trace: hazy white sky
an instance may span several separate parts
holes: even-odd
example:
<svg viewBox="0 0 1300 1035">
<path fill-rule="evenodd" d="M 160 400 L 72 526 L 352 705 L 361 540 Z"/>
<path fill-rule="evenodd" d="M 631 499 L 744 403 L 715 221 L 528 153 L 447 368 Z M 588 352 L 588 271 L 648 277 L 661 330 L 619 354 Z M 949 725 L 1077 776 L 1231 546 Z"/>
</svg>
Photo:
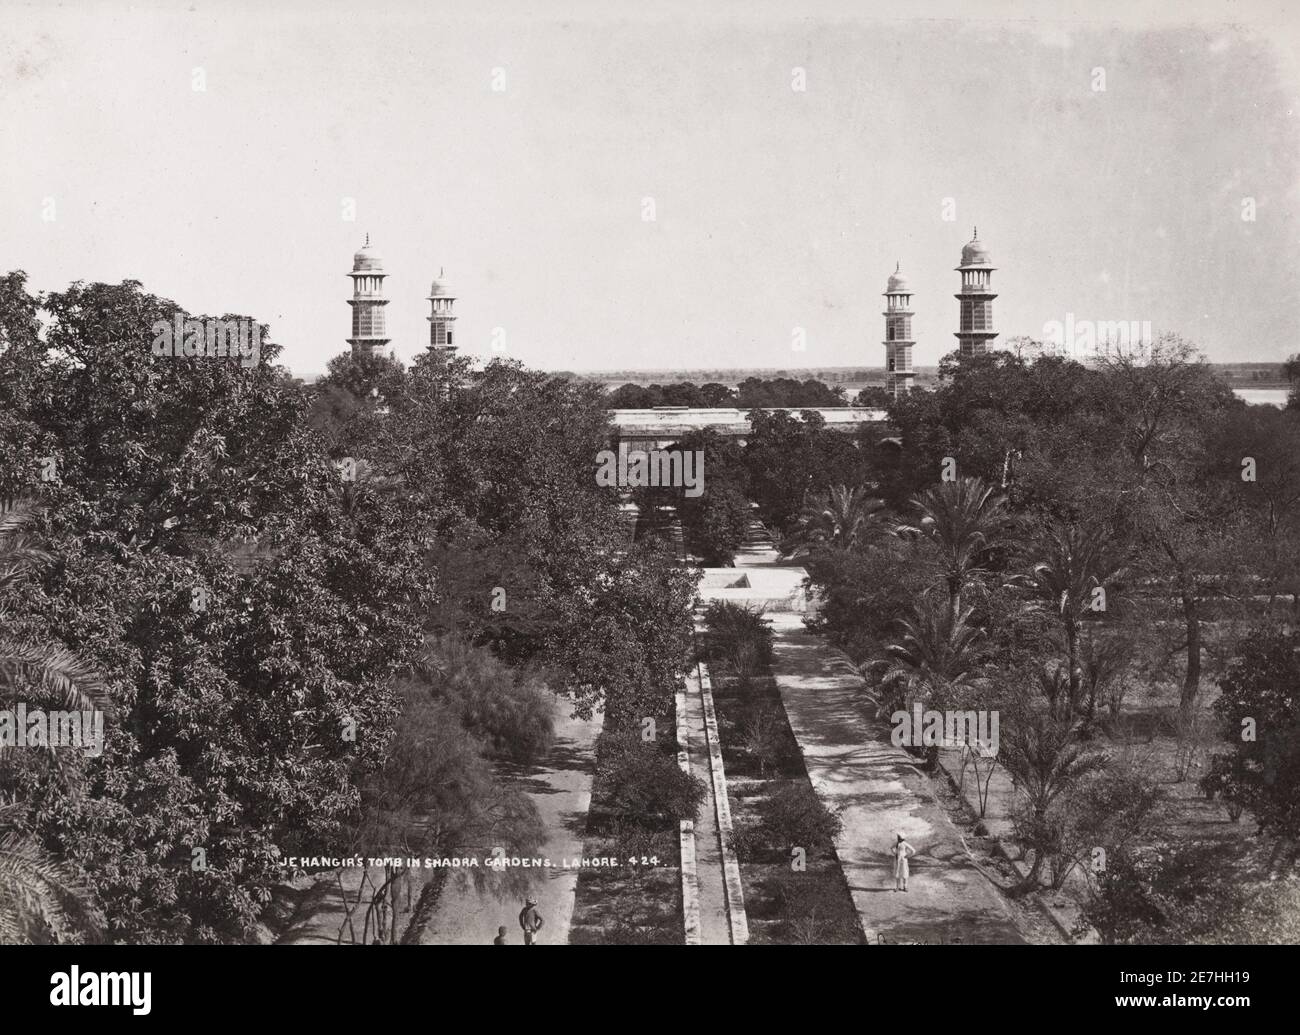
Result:
<svg viewBox="0 0 1300 1035">
<path fill-rule="evenodd" d="M 1003 335 L 1039 335 L 1049 319 L 1142 320 L 1197 340 L 1213 360 L 1276 360 L 1300 349 L 1300 146 L 1294 20 L 1281 3 L 1189 3 L 1156 25 L 1139 4 L 1087 5 L 1077 17 L 1123 16 L 1122 23 L 1034 22 L 1045 5 L 983 3 L 978 22 L 960 5 L 721 4 L 568 2 L 499 4 L 367 3 L 19 4 L 0 1 L 0 270 L 26 269 L 35 289 L 61 289 L 74 280 L 134 280 L 198 313 L 242 312 L 267 323 L 295 372 L 314 372 L 347 346 L 351 257 L 368 231 L 386 261 L 389 331 L 402 358 L 427 344 L 428 283 L 441 265 L 458 295 L 458 344 L 486 357 L 494 327 L 505 329 L 508 356 L 550 368 L 883 365 L 881 293 L 897 259 L 914 288 L 916 364 L 932 364 L 955 345 L 959 253 L 976 223 L 995 261 L 996 325 Z M 792 352 L 792 328 L 806 329 L 807 351 Z M 1243 198 L 1255 198 L 1256 221 L 1241 220 Z M 806 91 L 792 90 L 792 69 L 806 69 Z M 356 199 L 356 221 L 343 219 L 345 198 Z M 654 198 L 656 220 L 642 220 L 645 197 Z M 1105 69 L 1105 92 L 1094 91 L 1094 68 Z M 954 199 L 956 221 L 944 221 L 944 198 Z"/>
</svg>

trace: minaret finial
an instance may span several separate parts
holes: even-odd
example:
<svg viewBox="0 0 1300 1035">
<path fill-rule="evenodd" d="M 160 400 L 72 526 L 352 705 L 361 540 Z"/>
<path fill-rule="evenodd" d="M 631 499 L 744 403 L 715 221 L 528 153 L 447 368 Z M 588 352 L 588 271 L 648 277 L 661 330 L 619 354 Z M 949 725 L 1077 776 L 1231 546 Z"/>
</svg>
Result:
<svg viewBox="0 0 1300 1035">
<path fill-rule="evenodd" d="M 978 228 L 976 225 L 973 229 L 973 239 L 978 239 Z"/>
<path fill-rule="evenodd" d="M 898 273 L 901 271 L 901 261 L 896 261 L 896 268 L 895 272 Z"/>
<path fill-rule="evenodd" d="M 365 242 L 364 247 L 370 247 L 370 239 L 368 231 L 365 237 Z"/>
</svg>

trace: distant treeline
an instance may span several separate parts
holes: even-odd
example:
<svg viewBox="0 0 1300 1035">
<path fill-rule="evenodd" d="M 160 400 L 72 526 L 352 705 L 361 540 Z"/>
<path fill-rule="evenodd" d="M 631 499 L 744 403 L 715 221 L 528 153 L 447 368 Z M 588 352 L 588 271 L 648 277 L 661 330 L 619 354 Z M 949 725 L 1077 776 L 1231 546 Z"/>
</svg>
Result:
<svg viewBox="0 0 1300 1035">
<path fill-rule="evenodd" d="M 830 387 L 820 381 L 811 379 L 800 381 L 790 378 L 762 379 L 750 376 L 734 389 L 716 382 L 699 385 L 689 382 L 642 386 L 628 382 L 608 394 L 610 409 L 642 409 L 660 406 L 761 408 L 766 407 L 836 407 L 848 405 L 843 389 Z"/>
</svg>

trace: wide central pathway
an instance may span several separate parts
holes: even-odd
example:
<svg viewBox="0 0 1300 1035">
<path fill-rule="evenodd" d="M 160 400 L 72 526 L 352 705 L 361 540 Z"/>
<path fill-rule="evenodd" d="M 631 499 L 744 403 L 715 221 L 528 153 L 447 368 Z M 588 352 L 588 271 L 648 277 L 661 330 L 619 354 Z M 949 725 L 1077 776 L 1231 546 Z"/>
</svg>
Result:
<svg viewBox="0 0 1300 1035">
<path fill-rule="evenodd" d="M 790 725 L 798 742 L 813 786 L 823 803 L 839 812 L 844 823 L 836 851 L 869 942 L 1015 943 L 1023 941 L 998 893 L 970 861 L 955 827 L 932 796 L 927 777 L 917 769 L 911 756 L 890 742 L 888 726 L 867 718 L 862 680 L 843 654 L 803 629 L 800 614 L 772 614 L 775 637 L 773 670 Z M 909 892 L 895 892 L 890 849 L 901 831 L 919 853 L 910 860 Z"/>
<path fill-rule="evenodd" d="M 555 745 L 540 764 L 525 766 L 499 766 L 497 772 L 525 792 L 538 808 L 547 840 L 536 854 L 553 862 L 550 871 L 538 871 L 531 891 L 545 924 L 536 941 L 540 945 L 567 944 L 576 895 L 578 867 L 562 868 L 561 859 L 581 859 L 594 771 L 594 743 L 602 725 L 599 715 L 588 721 L 572 717 L 570 701 L 557 697 L 555 717 Z M 490 893 L 476 891 L 467 880 L 449 880 L 421 940 L 425 944 L 492 944 L 499 925 L 506 926 L 508 944 L 523 944 L 517 917 L 524 903 L 513 898 L 500 900 Z"/>
<path fill-rule="evenodd" d="M 530 888 L 545 923 L 537 944 L 567 944 L 573 913 L 579 869 L 562 867 L 562 859 L 581 859 L 594 770 L 594 743 L 602 725 L 599 713 L 591 721 L 573 718 L 571 701 L 556 696 L 554 704 L 555 743 L 540 763 L 525 765 L 498 764 L 496 775 L 523 791 L 537 807 L 547 839 L 536 854 L 553 862 L 551 870 L 516 871 L 535 875 Z M 458 869 L 445 885 L 431 919 L 420 936 L 423 944 L 492 944 L 499 925 L 506 926 L 508 944 L 523 944 L 517 917 L 524 903 L 513 896 L 501 899 L 487 891 L 477 892 Z M 347 915 L 343 895 L 333 880 L 323 879 L 313 891 L 315 901 L 306 914 L 278 939 L 285 944 L 336 944 Z M 367 872 L 372 882 L 383 881 L 382 869 L 339 871 L 348 902 L 355 902 L 359 886 Z M 354 930 L 360 935 L 365 905 L 354 909 Z M 404 929 L 413 916 L 404 910 L 398 925 Z"/>
<path fill-rule="evenodd" d="M 801 567 L 779 564 L 775 550 L 753 541 L 740 552 L 731 576 L 717 575 L 729 585 L 719 596 L 764 603 L 774 631 L 774 674 L 783 705 L 816 793 L 826 806 L 840 813 L 843 827 L 835 848 L 868 942 L 1018 943 L 1023 941 L 999 893 L 969 860 L 957 829 L 935 801 L 926 775 L 919 771 L 910 755 L 891 744 L 889 727 L 870 716 L 864 682 L 845 655 L 805 629 L 802 621 L 805 604 L 797 589 L 805 573 Z M 890 849 L 901 831 L 919 853 L 912 858 L 908 893 L 895 892 Z M 751 588 L 734 586 L 742 575 Z"/>
</svg>

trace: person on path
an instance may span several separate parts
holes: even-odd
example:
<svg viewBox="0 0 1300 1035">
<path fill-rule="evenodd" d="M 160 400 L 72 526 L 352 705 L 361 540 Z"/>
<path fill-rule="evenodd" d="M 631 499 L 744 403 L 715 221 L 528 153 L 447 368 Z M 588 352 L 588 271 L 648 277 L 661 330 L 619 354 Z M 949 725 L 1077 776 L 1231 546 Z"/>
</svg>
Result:
<svg viewBox="0 0 1300 1035">
<path fill-rule="evenodd" d="M 894 865 L 895 891 L 900 891 L 906 892 L 909 873 L 909 858 L 917 853 L 901 832 L 896 835 L 897 839 L 893 849 Z"/>
<path fill-rule="evenodd" d="M 506 937 L 507 927 L 501 924 L 498 929 L 498 934 L 493 943 L 495 945 L 508 945 Z"/>
<path fill-rule="evenodd" d="M 530 897 L 526 899 L 526 903 L 519 915 L 519 922 L 524 934 L 524 945 L 535 945 L 535 935 L 540 931 L 544 924 L 543 920 L 536 908 L 537 904 L 536 900 Z"/>
</svg>

